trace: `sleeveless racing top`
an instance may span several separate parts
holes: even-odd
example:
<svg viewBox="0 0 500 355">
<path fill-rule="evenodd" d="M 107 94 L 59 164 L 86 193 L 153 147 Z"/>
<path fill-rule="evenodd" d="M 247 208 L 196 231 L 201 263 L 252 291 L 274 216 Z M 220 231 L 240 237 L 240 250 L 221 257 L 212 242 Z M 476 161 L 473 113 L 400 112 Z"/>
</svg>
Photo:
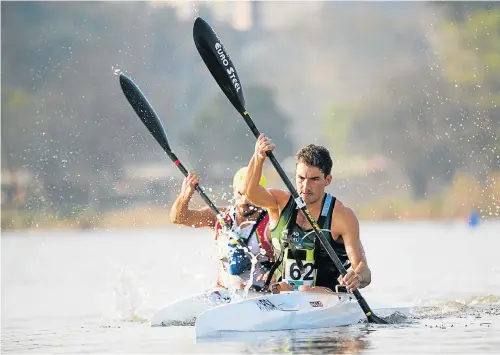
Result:
<svg viewBox="0 0 500 355">
<path fill-rule="evenodd" d="M 282 280 L 295 287 L 300 285 L 321 286 L 335 290 L 340 273 L 312 229 L 305 230 L 296 224 L 298 209 L 292 195 L 280 215 L 277 225 L 271 232 L 276 259 L 283 252 L 283 261 L 277 271 L 277 277 L 281 276 Z M 329 194 L 325 194 L 320 216 L 317 223 L 342 263 L 347 270 L 350 266 L 350 262 L 340 235 L 336 242 L 332 237 L 330 229 L 336 198 Z M 297 264 L 299 258 L 304 267 L 302 273 Z"/>
</svg>

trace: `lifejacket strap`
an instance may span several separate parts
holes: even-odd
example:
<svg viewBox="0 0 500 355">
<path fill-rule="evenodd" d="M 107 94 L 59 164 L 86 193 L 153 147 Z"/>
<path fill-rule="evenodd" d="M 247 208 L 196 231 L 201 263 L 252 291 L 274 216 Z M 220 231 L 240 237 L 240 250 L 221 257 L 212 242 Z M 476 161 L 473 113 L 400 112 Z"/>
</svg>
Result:
<svg viewBox="0 0 500 355">
<path fill-rule="evenodd" d="M 270 270 L 267 278 L 264 284 L 263 288 L 264 292 L 267 292 L 269 288 L 270 283 L 273 275 L 276 270 L 282 262 L 282 260 L 284 256 L 285 250 L 287 248 L 283 247 L 278 258 L 274 263 Z"/>
</svg>

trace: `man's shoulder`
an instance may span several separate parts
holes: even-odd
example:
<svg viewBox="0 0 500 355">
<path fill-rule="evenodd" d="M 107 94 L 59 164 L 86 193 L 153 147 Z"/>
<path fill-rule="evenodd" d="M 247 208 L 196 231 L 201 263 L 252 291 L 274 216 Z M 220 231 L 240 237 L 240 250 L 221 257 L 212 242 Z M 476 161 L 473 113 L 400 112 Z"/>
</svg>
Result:
<svg viewBox="0 0 500 355">
<path fill-rule="evenodd" d="M 285 201 L 285 202 L 290 198 L 291 194 L 288 190 L 279 189 L 275 188 L 269 188 L 268 191 L 279 201 Z"/>
<path fill-rule="evenodd" d="M 276 189 L 272 188 L 267 190 L 273 195 L 276 200 L 278 208 L 278 211 L 281 211 L 285 207 L 291 196 L 291 194 L 288 190 Z"/>
<path fill-rule="evenodd" d="M 353 209 L 345 205 L 341 200 L 337 199 L 336 199 L 333 217 L 338 217 L 342 219 L 351 220 L 357 220 L 357 217 Z"/>
</svg>

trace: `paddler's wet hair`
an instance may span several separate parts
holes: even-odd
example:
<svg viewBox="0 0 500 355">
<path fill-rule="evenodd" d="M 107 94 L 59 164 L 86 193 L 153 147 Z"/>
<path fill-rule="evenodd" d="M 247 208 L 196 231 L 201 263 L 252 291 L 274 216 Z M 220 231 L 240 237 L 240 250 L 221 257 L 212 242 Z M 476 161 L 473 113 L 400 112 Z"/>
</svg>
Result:
<svg viewBox="0 0 500 355">
<path fill-rule="evenodd" d="M 309 144 L 298 151 L 296 155 L 296 164 L 301 162 L 309 166 L 315 167 L 319 169 L 324 173 L 325 177 L 330 175 L 333 163 L 329 152 L 325 147 L 312 144 Z"/>
</svg>

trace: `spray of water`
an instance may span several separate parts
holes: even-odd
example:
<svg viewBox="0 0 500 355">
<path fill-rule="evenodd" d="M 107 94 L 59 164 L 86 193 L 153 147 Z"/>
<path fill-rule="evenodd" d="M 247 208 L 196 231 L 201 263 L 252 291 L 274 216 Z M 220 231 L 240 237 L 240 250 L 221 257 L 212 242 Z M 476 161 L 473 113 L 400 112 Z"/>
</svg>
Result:
<svg viewBox="0 0 500 355">
<path fill-rule="evenodd" d="M 195 13 L 196 14 L 194 18 L 196 21 L 196 18 L 200 17 L 198 10 L 196 7 L 196 3 L 194 2 L 192 2 L 193 10 Z"/>
<path fill-rule="evenodd" d="M 235 226 L 231 229 L 225 226 L 221 231 L 218 243 L 218 252 L 220 257 L 227 256 L 228 246 L 230 244 L 234 245 L 234 247 L 242 249 L 251 261 L 251 267 L 249 273 L 249 278 L 242 292 L 237 288 L 234 290 L 230 290 L 233 296 L 247 298 L 249 290 L 252 286 L 254 281 L 255 268 L 258 262 L 257 256 L 250 251 L 247 245 L 240 245 L 236 242 L 242 239 L 246 234 L 242 231 L 250 225 L 255 224 L 255 221 L 244 221 L 239 226 Z"/>
<path fill-rule="evenodd" d="M 119 271 L 119 282 L 113 287 L 113 291 L 115 304 L 115 312 L 117 317 L 122 320 L 129 321 L 133 321 L 142 322 L 146 320 L 139 315 L 139 309 L 146 303 L 148 295 L 147 292 L 138 285 L 135 273 L 130 269 L 122 264 Z"/>
<path fill-rule="evenodd" d="M 114 65 L 113 64 L 111 68 L 113 72 L 114 77 L 115 76 L 119 76 L 122 72 L 122 70 L 121 69 Z"/>
</svg>

